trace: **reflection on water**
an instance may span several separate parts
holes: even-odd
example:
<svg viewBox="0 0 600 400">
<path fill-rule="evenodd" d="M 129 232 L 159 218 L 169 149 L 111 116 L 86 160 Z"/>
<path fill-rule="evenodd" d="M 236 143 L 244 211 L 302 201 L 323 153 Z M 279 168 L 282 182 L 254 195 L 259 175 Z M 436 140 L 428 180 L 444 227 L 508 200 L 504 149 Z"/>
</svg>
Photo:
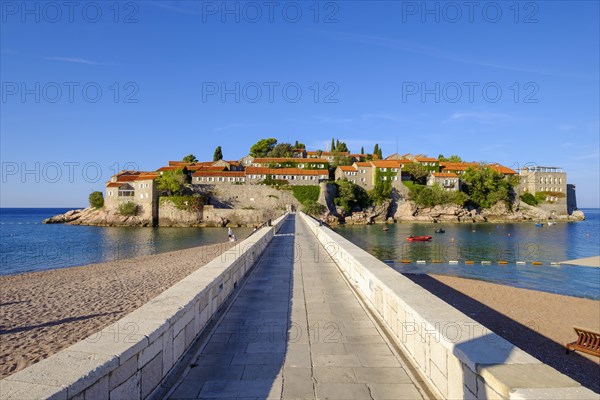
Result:
<svg viewBox="0 0 600 400">
<path fill-rule="evenodd" d="M 573 223 L 564 223 L 538 228 L 532 223 L 494 224 L 401 224 L 387 225 L 388 230 L 384 231 L 382 225 L 338 227 L 336 231 L 400 272 L 407 273 L 435 273 L 480 279 L 513 286 L 583 297 L 600 299 L 600 269 L 574 266 L 555 266 L 550 263 L 599 255 L 600 247 L 599 210 L 585 210 L 587 221 Z M 433 236 L 431 242 L 407 242 L 406 237 L 426 235 Z M 442 227 L 446 233 L 436 234 L 434 230 Z M 490 261 L 492 265 L 481 265 L 480 261 Z M 531 262 L 542 262 L 541 266 L 533 266 Z M 498 261 L 508 261 L 507 265 L 497 264 Z M 474 265 L 464 264 L 467 260 L 473 261 Z M 410 260 L 411 264 L 404 264 L 401 260 Z M 525 262 L 525 265 L 516 265 L 517 261 Z M 449 264 L 455 260 L 459 264 Z M 416 264 L 423 260 L 426 264 Z M 431 263 L 435 260 L 441 263 Z"/>
<path fill-rule="evenodd" d="M 189 248 L 202 245 L 227 242 L 227 228 L 159 228 L 137 227 L 105 227 L 75 226 L 58 224 L 50 225 L 40 224 L 43 219 L 65 211 L 58 209 L 0 209 L 0 237 L 1 241 L 0 274 L 10 274 L 81 265 L 106 261 L 110 261 Z M 253 228 L 233 228 L 235 235 L 241 239 L 250 234 Z"/>
</svg>

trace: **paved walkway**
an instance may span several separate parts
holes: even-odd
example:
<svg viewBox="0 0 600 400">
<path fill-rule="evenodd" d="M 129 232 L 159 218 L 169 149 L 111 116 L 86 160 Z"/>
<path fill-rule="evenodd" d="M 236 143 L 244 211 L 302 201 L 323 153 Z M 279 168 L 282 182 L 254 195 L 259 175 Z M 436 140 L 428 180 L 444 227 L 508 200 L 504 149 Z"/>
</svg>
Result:
<svg viewBox="0 0 600 400">
<path fill-rule="evenodd" d="M 284 224 L 259 261 L 253 273 L 214 332 L 171 394 L 170 399 L 226 398 L 291 399 L 422 399 L 420 393 L 405 371 L 404 367 L 366 313 L 332 261 L 301 219 L 292 215 Z"/>
</svg>

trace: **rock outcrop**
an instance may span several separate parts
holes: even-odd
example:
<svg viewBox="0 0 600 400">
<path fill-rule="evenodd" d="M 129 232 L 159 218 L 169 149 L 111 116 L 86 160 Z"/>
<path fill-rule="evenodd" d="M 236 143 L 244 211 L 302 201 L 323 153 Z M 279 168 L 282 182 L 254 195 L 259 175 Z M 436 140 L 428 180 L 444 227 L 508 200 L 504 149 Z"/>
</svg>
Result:
<svg viewBox="0 0 600 400">
<path fill-rule="evenodd" d="M 75 225 L 108 226 L 151 226 L 153 222 L 149 219 L 136 216 L 124 216 L 104 208 L 96 209 L 97 208 L 88 207 L 90 208 L 73 210 L 67 212 L 47 219 L 42 222 L 46 224 L 65 223 Z"/>
</svg>

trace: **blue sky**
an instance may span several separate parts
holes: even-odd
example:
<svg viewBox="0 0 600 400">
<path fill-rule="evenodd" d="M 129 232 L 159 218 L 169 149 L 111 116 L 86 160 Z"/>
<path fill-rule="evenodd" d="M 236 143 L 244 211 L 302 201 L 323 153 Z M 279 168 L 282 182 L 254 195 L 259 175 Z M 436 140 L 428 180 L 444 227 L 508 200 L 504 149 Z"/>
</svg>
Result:
<svg viewBox="0 0 600 400">
<path fill-rule="evenodd" d="M 0 195 L 1 207 L 85 207 L 89 192 L 100 189 L 116 170 L 132 166 L 150 171 L 192 152 L 200 159 L 211 159 L 216 146 L 222 146 L 225 159 L 240 159 L 259 138 L 274 137 L 281 141 L 302 141 L 310 148 L 325 148 L 333 136 L 347 143 L 352 151 L 370 150 L 378 142 L 386 156 L 392 153 L 460 154 L 465 160 L 496 162 L 515 168 L 529 163 L 565 168 L 569 182 L 577 185 L 579 207 L 599 207 L 599 106 L 599 2 L 481 2 L 472 10 L 467 2 L 229 2 L 224 8 L 222 2 L 81 2 L 71 10 L 61 2 L 1 2 L 1 136 L 2 188 Z"/>
</svg>

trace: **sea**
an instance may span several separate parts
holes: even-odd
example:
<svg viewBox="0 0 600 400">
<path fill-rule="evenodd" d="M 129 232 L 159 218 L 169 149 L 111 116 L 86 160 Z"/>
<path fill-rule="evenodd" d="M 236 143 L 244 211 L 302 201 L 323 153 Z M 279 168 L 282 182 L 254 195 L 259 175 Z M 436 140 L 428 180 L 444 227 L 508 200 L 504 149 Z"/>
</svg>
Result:
<svg viewBox="0 0 600 400">
<path fill-rule="evenodd" d="M 586 221 L 572 222 L 559 222 L 554 225 L 537 226 L 532 222 L 494 224 L 488 223 L 459 224 L 445 223 L 428 224 L 402 223 L 383 225 L 345 225 L 334 229 L 340 234 L 401 273 L 418 274 L 437 274 L 477 279 L 505 285 L 585 298 L 600 300 L 600 268 L 572 265 L 556 265 L 562 261 L 572 260 L 600 255 L 600 209 L 582 209 L 586 217 Z M 406 237 L 426 235 L 433 237 L 430 242 L 407 242 Z M 435 229 L 443 229 L 445 233 L 435 233 Z M 505 260 L 508 264 L 497 264 Z"/>
<path fill-rule="evenodd" d="M 80 226 L 61 224 L 42 224 L 44 219 L 69 211 L 71 208 L 0 208 L 0 275 L 7 275 L 84 265 L 101 262 L 118 260 L 224 242 L 228 240 L 226 228 L 187 228 L 165 227 L 110 227 Z M 234 234 L 239 238 L 244 238 L 252 232 L 252 228 L 233 228 Z"/>
<path fill-rule="evenodd" d="M 600 209 L 583 209 L 587 220 L 579 222 L 566 222 L 538 227 L 533 223 L 422 224 L 402 223 L 383 225 L 349 225 L 337 227 L 336 231 L 401 273 L 432 273 L 478 279 L 505 285 L 600 300 L 600 268 L 554 264 L 563 261 L 600 255 Z M 119 260 L 227 241 L 227 228 L 116 227 L 79 226 L 60 224 L 42 224 L 43 219 L 68 211 L 68 208 L 0 208 L 0 276 Z M 409 235 L 431 235 L 431 242 L 406 242 Z M 243 238 L 251 233 L 251 228 L 233 228 L 237 237 Z M 434 233 L 440 227 L 446 233 Z M 509 264 L 497 264 L 504 260 Z M 402 260 L 411 260 L 405 265 Z M 543 265 L 532 265 L 538 261 Z"/>
</svg>

